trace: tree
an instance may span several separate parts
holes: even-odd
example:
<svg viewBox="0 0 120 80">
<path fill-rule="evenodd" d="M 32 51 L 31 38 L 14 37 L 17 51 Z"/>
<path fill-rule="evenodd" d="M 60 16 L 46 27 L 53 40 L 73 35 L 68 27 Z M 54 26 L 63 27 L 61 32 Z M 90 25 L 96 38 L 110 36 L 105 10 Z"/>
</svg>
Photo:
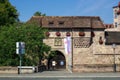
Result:
<svg viewBox="0 0 120 80">
<path fill-rule="evenodd" d="M 34 16 L 46 16 L 46 14 L 42 14 L 42 13 L 38 11 L 34 13 Z"/>
<path fill-rule="evenodd" d="M 0 26 L 5 25 L 7 25 L 12 24 L 18 21 L 18 15 L 17 11 L 14 6 L 12 6 L 9 1 L 10 0 L 0 0 Z"/>
<path fill-rule="evenodd" d="M 16 53 L 16 42 L 25 42 L 25 54 L 23 56 L 23 62 L 22 64 L 27 66 L 28 65 L 37 65 L 41 59 L 45 56 L 44 53 L 49 53 L 49 52 L 51 49 L 51 47 L 43 43 L 43 40 L 45 36 L 44 33 L 46 30 L 47 29 L 43 29 L 43 28 L 33 24 L 15 24 L 15 25 L 8 27 L 4 26 L 6 27 L 1 27 L 0 30 L 1 34 L 0 32 L 0 65 L 5 66 L 17 66 L 19 63 L 19 57 Z"/>
</svg>

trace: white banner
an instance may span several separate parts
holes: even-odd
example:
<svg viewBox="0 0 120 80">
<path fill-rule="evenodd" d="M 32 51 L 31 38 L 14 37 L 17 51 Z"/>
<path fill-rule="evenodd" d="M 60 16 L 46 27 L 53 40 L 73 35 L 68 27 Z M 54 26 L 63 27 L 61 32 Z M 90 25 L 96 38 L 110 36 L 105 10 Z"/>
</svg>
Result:
<svg viewBox="0 0 120 80">
<path fill-rule="evenodd" d="M 68 39 L 64 38 L 64 43 L 65 53 L 67 54 L 68 53 L 67 50 L 67 40 Z"/>
<path fill-rule="evenodd" d="M 72 74 L 72 55 L 71 50 L 72 52 L 71 47 L 71 37 L 68 37 L 64 38 L 65 53 L 68 55 L 68 69 Z"/>
<path fill-rule="evenodd" d="M 71 37 L 67 37 L 67 48 L 68 54 L 71 54 Z"/>
<path fill-rule="evenodd" d="M 65 39 L 64 37 L 64 42 L 65 50 L 66 54 L 71 54 L 71 37 L 66 37 Z"/>
</svg>

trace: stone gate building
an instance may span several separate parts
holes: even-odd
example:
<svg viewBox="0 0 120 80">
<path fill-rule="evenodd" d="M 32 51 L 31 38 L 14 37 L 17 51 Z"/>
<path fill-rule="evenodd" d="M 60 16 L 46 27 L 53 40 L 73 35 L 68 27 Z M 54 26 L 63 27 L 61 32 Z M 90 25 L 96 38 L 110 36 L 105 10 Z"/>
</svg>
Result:
<svg viewBox="0 0 120 80">
<path fill-rule="evenodd" d="M 96 16 L 33 16 L 30 20 L 30 21 L 34 21 L 38 23 L 41 26 L 48 29 L 49 31 L 44 34 L 47 36 L 45 40 L 44 38 L 44 43 L 45 43 L 53 48 L 52 49 L 54 52 L 55 50 L 58 55 L 59 56 L 49 59 L 48 63 L 48 67 L 51 68 L 51 64 L 53 60 L 56 60 L 57 64 L 56 63 L 56 68 L 61 69 L 65 69 L 69 70 L 73 72 L 105 72 L 120 71 L 120 2 L 119 5 L 114 7 L 113 6 L 114 16 L 114 20 L 113 24 L 105 24 L 101 21 L 100 17 Z M 67 37 L 71 37 L 71 53 L 70 56 L 67 53 L 66 55 L 64 43 L 64 38 L 66 38 Z M 70 61 L 72 63 L 69 65 Z M 70 60 L 69 58 L 71 56 Z"/>
</svg>

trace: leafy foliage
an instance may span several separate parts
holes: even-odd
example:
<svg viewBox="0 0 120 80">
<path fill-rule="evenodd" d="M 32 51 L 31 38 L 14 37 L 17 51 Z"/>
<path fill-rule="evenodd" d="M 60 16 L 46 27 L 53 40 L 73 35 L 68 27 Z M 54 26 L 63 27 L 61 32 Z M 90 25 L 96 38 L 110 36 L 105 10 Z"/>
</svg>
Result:
<svg viewBox="0 0 120 80">
<path fill-rule="evenodd" d="M 19 65 L 19 56 L 20 55 L 16 54 L 16 42 L 25 42 L 25 51 L 26 53 L 22 55 L 23 57 L 23 63 L 21 64 L 26 65 L 37 65 L 41 59 L 45 56 L 44 53 L 49 53 L 49 52 L 51 49 L 51 47 L 46 45 L 43 43 L 44 33 L 46 30 L 41 27 L 38 26 L 33 24 L 16 24 L 13 26 L 6 27 L 1 27 L 0 30 L 0 63 L 1 63 L 0 65 L 5 66 L 15 66 Z"/>
<path fill-rule="evenodd" d="M 34 13 L 34 16 L 46 16 L 46 14 L 42 14 L 42 13 L 38 11 Z"/>
<path fill-rule="evenodd" d="M 0 26 L 12 24 L 18 21 L 18 15 L 17 11 L 14 6 L 12 6 L 8 0 L 0 0 Z"/>
<path fill-rule="evenodd" d="M 48 59 L 52 57 L 56 57 L 57 54 L 56 51 L 51 51 L 47 58 L 48 58 Z"/>
</svg>

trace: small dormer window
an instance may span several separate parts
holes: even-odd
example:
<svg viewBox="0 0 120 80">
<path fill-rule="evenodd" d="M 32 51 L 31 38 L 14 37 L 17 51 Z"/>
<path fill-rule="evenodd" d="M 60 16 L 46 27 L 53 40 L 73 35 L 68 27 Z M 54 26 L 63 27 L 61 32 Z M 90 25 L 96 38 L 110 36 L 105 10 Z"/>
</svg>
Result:
<svg viewBox="0 0 120 80">
<path fill-rule="evenodd" d="M 49 25 L 53 25 L 55 23 L 53 21 L 49 21 Z"/>
<path fill-rule="evenodd" d="M 115 27 L 117 27 L 117 22 L 115 22 Z"/>
<path fill-rule="evenodd" d="M 64 21 L 59 21 L 59 25 L 64 25 Z"/>
</svg>

